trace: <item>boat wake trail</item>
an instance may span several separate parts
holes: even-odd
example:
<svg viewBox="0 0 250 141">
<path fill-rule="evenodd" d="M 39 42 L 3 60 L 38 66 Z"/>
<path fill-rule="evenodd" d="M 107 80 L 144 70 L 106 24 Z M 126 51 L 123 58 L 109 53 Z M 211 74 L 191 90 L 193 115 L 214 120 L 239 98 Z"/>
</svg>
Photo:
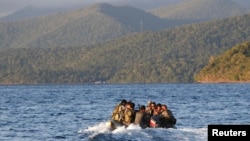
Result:
<svg viewBox="0 0 250 141">
<path fill-rule="evenodd" d="M 119 127 L 114 130 L 112 130 L 111 131 L 110 126 L 107 125 L 107 122 L 100 122 L 102 123 L 85 128 L 87 129 L 82 129 L 77 132 L 80 134 L 82 134 L 88 137 L 88 140 L 93 140 L 97 141 L 102 140 L 123 140 L 129 136 L 134 136 L 135 132 L 142 134 L 144 134 L 143 136 L 145 137 L 146 136 L 145 133 L 139 131 L 142 130 L 141 127 L 140 127 L 136 125 L 131 125 L 126 128 L 123 126 Z M 141 136 L 143 135 L 139 135 Z"/>
<path fill-rule="evenodd" d="M 89 140 L 92 140 L 96 138 L 97 137 L 110 134 L 111 132 L 111 131 L 108 126 L 107 126 L 105 122 L 102 122 L 96 125 L 92 126 L 91 126 L 85 129 L 82 129 L 77 132 L 80 134 L 86 134 L 84 135 L 88 136 Z"/>
<path fill-rule="evenodd" d="M 85 128 L 87 129 L 80 130 L 77 132 L 85 136 L 88 140 L 95 141 L 100 141 L 111 140 L 109 141 L 116 140 L 127 140 L 146 141 L 161 140 L 166 141 L 177 140 L 175 141 L 188 140 L 193 140 L 193 139 L 202 141 L 207 139 L 207 128 L 192 128 L 186 127 L 174 129 L 158 128 L 149 128 L 143 129 L 136 125 L 131 125 L 126 128 L 123 126 L 119 127 L 114 130 L 110 130 L 109 126 L 105 122 L 101 122 L 101 123 Z"/>
</svg>

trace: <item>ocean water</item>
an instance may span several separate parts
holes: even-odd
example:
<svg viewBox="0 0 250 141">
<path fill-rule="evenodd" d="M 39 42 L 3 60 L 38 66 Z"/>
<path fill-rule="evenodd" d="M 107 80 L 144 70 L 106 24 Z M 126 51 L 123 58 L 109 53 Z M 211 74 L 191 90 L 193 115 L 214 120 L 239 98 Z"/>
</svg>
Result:
<svg viewBox="0 0 250 141">
<path fill-rule="evenodd" d="M 210 124 L 250 124 L 250 116 L 249 112 L 250 106 L 250 84 L 235 84 L 224 83 L 220 84 L 116 84 L 70 85 L 4 85 L 0 86 L 0 141 L 54 141 L 58 140 L 73 141 L 110 141 L 114 140 L 123 141 L 151 141 L 155 140 L 170 141 L 207 141 L 207 126 Z M 121 127 L 113 131 L 108 130 L 108 128 L 105 124 L 110 118 L 115 105 L 119 103 L 121 99 L 125 99 L 133 101 L 137 105 L 146 105 L 149 100 L 154 101 L 157 103 L 167 104 L 172 111 L 177 120 L 176 129 L 149 128 L 143 129 L 137 126 L 132 125 L 127 128 Z"/>
</svg>

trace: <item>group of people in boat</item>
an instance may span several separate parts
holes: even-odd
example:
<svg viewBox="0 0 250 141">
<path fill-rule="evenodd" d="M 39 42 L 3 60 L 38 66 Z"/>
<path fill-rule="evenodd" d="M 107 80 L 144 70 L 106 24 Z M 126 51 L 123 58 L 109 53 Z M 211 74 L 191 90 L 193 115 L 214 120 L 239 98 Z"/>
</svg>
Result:
<svg viewBox="0 0 250 141">
<path fill-rule="evenodd" d="M 135 105 L 132 101 L 128 101 L 124 99 L 119 103 L 119 104 L 115 106 L 114 110 L 112 113 L 112 121 L 116 123 L 116 124 L 128 126 L 131 124 L 139 125 L 141 128 L 145 128 L 149 127 L 154 128 L 174 128 L 176 123 L 176 119 L 170 109 L 169 110 L 166 104 L 157 103 L 150 100 L 147 105 L 148 106 L 142 105 L 139 106 L 139 109 L 135 110 Z"/>
</svg>

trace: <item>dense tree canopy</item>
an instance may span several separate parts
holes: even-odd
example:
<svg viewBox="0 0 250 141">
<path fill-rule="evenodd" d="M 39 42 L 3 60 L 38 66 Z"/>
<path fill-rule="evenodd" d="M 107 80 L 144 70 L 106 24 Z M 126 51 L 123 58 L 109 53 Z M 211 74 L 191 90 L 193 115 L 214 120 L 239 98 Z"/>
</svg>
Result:
<svg viewBox="0 0 250 141">
<path fill-rule="evenodd" d="M 119 39 L 99 44 L 85 45 L 77 47 L 64 47 L 62 46 L 50 48 L 20 48 L 16 49 L 12 48 L 4 48 L 0 49 L 0 83 L 78 83 L 92 83 L 96 81 L 105 81 L 111 83 L 158 83 L 181 82 L 194 82 L 194 77 L 197 72 L 205 66 L 211 56 L 216 56 L 224 52 L 233 46 L 246 41 L 250 41 L 250 26 L 249 28 L 250 14 L 245 16 L 232 18 L 199 24 L 193 24 L 157 32 L 146 32 L 129 35 Z"/>
<path fill-rule="evenodd" d="M 196 81 L 201 82 L 250 82 L 250 42 L 246 42 L 235 46 L 224 53 L 217 57 L 212 57 L 210 58 L 210 62 L 204 67 L 196 77 Z"/>
</svg>

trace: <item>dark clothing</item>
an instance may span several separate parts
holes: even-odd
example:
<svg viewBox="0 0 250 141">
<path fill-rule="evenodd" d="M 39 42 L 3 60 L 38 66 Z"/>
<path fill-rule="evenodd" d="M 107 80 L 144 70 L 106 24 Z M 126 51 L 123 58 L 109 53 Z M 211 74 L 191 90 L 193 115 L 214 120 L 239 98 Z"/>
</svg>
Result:
<svg viewBox="0 0 250 141">
<path fill-rule="evenodd" d="M 135 117 L 134 125 L 135 123 L 135 125 L 139 125 L 141 128 L 145 128 L 148 127 L 149 119 L 149 118 L 145 112 L 138 112 L 140 111 L 136 112 Z"/>
<path fill-rule="evenodd" d="M 172 111 L 170 110 L 166 110 L 168 111 L 164 111 L 161 113 L 160 120 L 160 126 L 164 128 L 173 128 L 176 123 L 176 119 L 173 115 Z"/>
<path fill-rule="evenodd" d="M 160 127 L 160 116 L 158 115 L 153 115 L 152 117 L 151 115 L 150 123 L 150 127 L 155 128 Z"/>
</svg>

